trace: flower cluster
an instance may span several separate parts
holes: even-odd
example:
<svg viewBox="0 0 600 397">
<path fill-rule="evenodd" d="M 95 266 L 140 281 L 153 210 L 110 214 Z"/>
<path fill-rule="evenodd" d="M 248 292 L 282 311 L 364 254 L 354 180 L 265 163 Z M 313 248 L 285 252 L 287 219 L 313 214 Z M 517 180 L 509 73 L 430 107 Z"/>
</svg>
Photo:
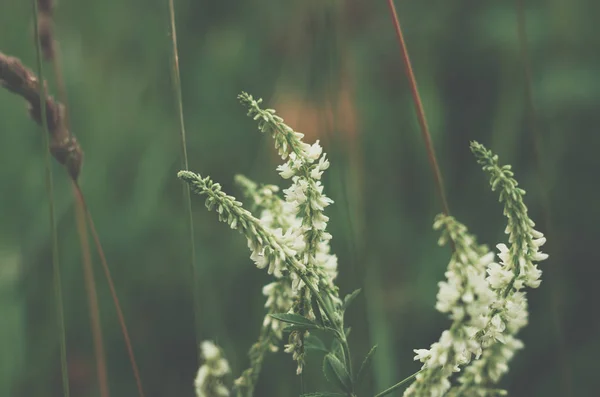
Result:
<svg viewBox="0 0 600 397">
<path fill-rule="evenodd" d="M 436 309 L 443 313 L 448 313 L 453 322 L 449 330 L 443 332 L 438 342 L 433 343 L 429 349 L 415 349 L 415 359 L 423 363 L 422 371 L 416 376 L 416 380 L 405 392 L 404 396 L 442 396 L 451 388 L 449 379 L 454 372 L 458 372 L 460 367 L 469 363 L 474 355 L 478 357 L 481 353 L 481 347 L 473 337 L 477 331 L 483 328 L 489 319 L 490 306 L 495 300 L 496 296 L 490 288 L 485 278 L 487 268 L 493 260 L 494 256 L 486 246 L 478 245 L 474 237 L 467 232 L 467 228 L 452 217 L 439 214 L 434 224 L 434 229 L 442 229 L 442 235 L 439 241 L 440 246 L 451 240 L 454 246 L 454 251 L 449 263 L 445 281 L 439 282 Z"/>
<path fill-rule="evenodd" d="M 303 135 L 285 124 L 282 118 L 276 115 L 274 109 L 260 109 L 261 99 L 256 100 L 249 94 L 243 93 L 238 96 L 242 104 L 248 106 L 248 115 L 258 121 L 259 130 L 272 136 L 281 158 L 288 161 L 277 167 L 281 178 L 292 180 L 292 185 L 284 191 L 286 208 L 288 217 L 295 219 L 289 223 L 295 223 L 293 228 L 288 229 L 288 233 L 297 238 L 300 234 L 304 240 L 303 250 L 297 250 L 297 259 L 307 267 L 312 285 L 332 298 L 335 304 L 341 305 L 337 288 L 333 282 L 337 275 L 337 257 L 331 254 L 329 242 L 332 236 L 325 231 L 329 219 L 324 213 L 325 208 L 334 202 L 324 194 L 321 179 L 323 172 L 328 169 L 330 164 L 318 141 L 312 145 L 302 142 Z M 313 319 L 321 313 L 314 313 L 311 301 L 313 291 L 301 283 L 293 286 L 295 301 L 291 312 Z M 304 337 L 306 332 L 292 331 L 285 351 L 292 354 L 298 365 L 297 374 L 301 373 L 304 359 Z"/>
<path fill-rule="evenodd" d="M 200 346 L 202 358 L 205 360 L 203 365 L 199 369 L 194 383 L 197 397 L 228 397 L 230 394 L 228 389 L 223 383 L 223 378 L 230 373 L 230 368 L 227 360 L 223 357 L 220 349 L 211 341 L 203 341 Z"/>
<path fill-rule="evenodd" d="M 494 257 L 485 247 L 476 245 L 474 238 L 466 233 L 466 228 L 450 217 L 439 215 L 434 226 L 444 230 L 440 243 L 452 240 L 455 249 L 446 273 L 447 280 L 439 283 L 439 290 L 436 307 L 440 312 L 449 313 L 453 322 L 450 329 L 443 332 L 441 338 L 428 349 L 417 349 L 415 360 L 423 361 L 423 370 L 416 377 L 416 381 L 405 391 L 405 396 L 483 396 L 503 394 L 503 391 L 492 387 L 508 369 L 508 362 L 523 345 L 514 335 L 528 322 L 527 300 L 523 287 L 528 286 L 534 288 L 540 285 L 541 272 L 535 263 L 548 258 L 539 249 L 545 242 L 543 234 L 533 228 L 534 224 L 527 214 L 527 208 L 523 202 L 524 190 L 520 189 L 509 166 L 498 166 L 498 157 L 478 143 L 472 142 L 471 149 L 484 170 L 490 175 L 492 190 L 500 189 L 500 201 L 504 203 L 504 213 L 507 218 L 506 232 L 509 236 L 510 247 L 504 244 L 497 244 L 499 263 L 493 262 Z M 452 387 L 449 379 L 454 372 L 460 372 L 462 367 L 466 367 L 458 380 L 459 385 Z"/>
<path fill-rule="evenodd" d="M 524 345 L 521 341 L 509 335 L 504 338 L 504 343 L 496 343 L 489 348 L 485 349 L 480 359 L 473 361 L 464 371 L 458 379 L 459 384 L 451 388 L 446 396 L 449 397 L 489 397 L 503 395 L 507 394 L 505 390 L 499 389 L 493 387 L 508 370 L 508 363 L 512 358 L 517 350 L 522 349 Z"/>
<path fill-rule="evenodd" d="M 509 247 L 502 243 L 497 245 L 500 261 L 491 265 L 487 270 L 490 287 L 498 294 L 498 300 L 495 304 L 492 317 L 487 326 L 478 333 L 478 337 L 484 346 L 490 345 L 498 341 L 503 343 L 506 335 L 513 335 L 527 323 L 527 302 L 525 294 L 522 290 L 525 286 L 535 288 L 540 285 L 541 272 L 535 263 L 546 259 L 548 255 L 538 250 L 546 241 L 542 233 L 534 229 L 535 224 L 527 215 L 527 208 L 523 202 L 524 190 L 519 188 L 509 165 L 502 166 L 498 165 L 498 157 L 477 142 L 472 142 L 471 149 L 485 172 L 489 173 L 492 190 L 500 190 L 500 201 L 504 203 L 504 214 L 507 218 L 507 226 L 505 231 L 509 236 Z"/>
<path fill-rule="evenodd" d="M 208 177 L 204 177 L 189 171 L 179 171 L 178 177 L 187 182 L 194 193 L 207 196 L 205 203 L 207 209 L 212 210 L 216 208 L 220 221 L 228 223 L 232 229 L 236 229 L 246 236 L 249 248 L 252 252 L 251 257 L 255 262 L 258 268 L 267 268 L 269 274 L 281 275 L 285 272 L 291 274 L 297 286 L 306 277 L 307 271 L 305 265 L 295 259 L 297 250 L 303 250 L 303 239 L 294 238 L 289 231 L 284 234 L 280 228 L 272 231 L 264 227 L 259 219 L 255 218 L 250 212 L 242 207 L 242 203 L 238 201 L 233 197 L 222 192 L 220 184 L 214 182 Z"/>
<path fill-rule="evenodd" d="M 264 318 L 258 341 L 254 343 L 249 352 L 250 365 L 235 382 L 237 390 L 245 392 L 245 395 L 251 395 L 259 375 L 265 355 L 269 352 L 274 352 L 278 350 L 278 345 L 283 337 L 283 324 L 278 320 L 272 317 L 271 314 L 286 313 L 291 309 L 294 301 L 291 278 L 287 275 L 276 275 L 277 279 L 263 287 L 263 293 L 267 298 L 265 305 L 267 313 Z M 281 229 L 284 234 L 291 229 L 298 228 L 300 225 L 292 209 L 277 195 L 279 188 L 273 185 L 264 185 L 260 187 L 254 182 L 241 175 L 235 177 L 237 183 L 243 190 L 245 196 L 252 200 L 252 209 L 260 211 L 260 222 L 268 230 Z"/>
<path fill-rule="evenodd" d="M 252 391 L 265 354 L 277 349 L 277 344 L 282 337 L 283 325 L 269 314 L 286 313 L 301 315 L 311 320 L 326 319 L 331 324 L 341 325 L 341 320 L 332 315 L 332 310 L 341 309 L 342 303 L 334 280 L 337 275 L 337 257 L 330 252 L 330 234 L 325 231 L 329 219 L 323 212 L 333 201 L 324 194 L 321 179 L 323 172 L 328 169 L 329 163 L 318 141 L 311 145 L 302 142 L 303 135 L 286 125 L 273 109 L 260 109 L 261 100 L 254 100 L 249 94 L 243 93 L 238 97 L 242 103 L 248 107 L 248 114 L 258 121 L 260 131 L 269 133 L 274 138 L 275 146 L 285 163 L 277 168 L 281 176 L 292 181 L 291 186 L 283 191 L 285 200 L 278 196 L 279 188 L 272 185 L 259 186 L 245 177 L 239 176 L 235 179 L 243 188 L 246 196 L 252 200 L 253 209 L 260 211 L 259 219 L 255 217 L 231 196 L 221 191 L 221 186 L 208 178 L 188 171 L 180 171 L 177 176 L 188 183 L 194 193 L 206 196 L 206 205 L 209 210 L 216 209 L 219 214 L 219 219 L 246 236 L 252 259 L 258 268 L 263 268 L 276 278 L 262 289 L 267 298 L 267 315 L 264 320 L 259 339 L 250 350 L 251 366 L 236 381 L 236 388 Z M 301 373 L 304 362 L 304 339 L 309 332 L 302 330 L 291 330 L 285 351 L 292 354 L 298 364 L 297 373 Z M 323 313 L 322 304 L 326 301 L 331 309 Z"/>
</svg>

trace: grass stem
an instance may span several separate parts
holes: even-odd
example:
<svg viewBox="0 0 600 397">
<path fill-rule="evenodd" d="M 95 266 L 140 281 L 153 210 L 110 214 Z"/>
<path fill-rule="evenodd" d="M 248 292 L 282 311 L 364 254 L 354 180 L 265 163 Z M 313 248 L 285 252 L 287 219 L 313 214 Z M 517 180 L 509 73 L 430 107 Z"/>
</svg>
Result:
<svg viewBox="0 0 600 397">
<path fill-rule="evenodd" d="M 431 138 L 424 110 L 408 52 L 396 10 L 393 0 L 387 0 L 388 5 L 390 10 L 400 48 L 405 70 L 410 87 L 412 96 L 416 111 L 416 113 L 426 147 L 429 162 L 433 172 L 436 186 L 444 214 L 449 215 L 450 213 L 442 178 L 441 172 L 438 164 Z"/>
<path fill-rule="evenodd" d="M 375 395 L 374 397 L 382 397 L 387 395 L 398 389 L 407 383 L 415 378 L 422 370 L 419 370 L 413 374 L 403 380 L 399 382 L 387 389 Z"/>
<path fill-rule="evenodd" d="M 53 180 L 50 147 L 50 134 L 46 112 L 46 85 L 45 85 L 41 46 L 39 34 L 38 17 L 38 7 L 37 0 L 32 0 L 35 35 L 35 42 L 37 66 L 41 92 L 40 97 L 40 102 L 42 125 L 44 129 L 45 154 L 44 158 L 45 164 L 45 177 L 49 208 L 49 219 L 51 232 L 52 248 L 52 259 L 54 291 L 56 303 L 56 311 L 59 330 L 61 371 L 63 394 L 66 397 L 70 396 L 69 378 L 67 362 L 66 336 L 64 308 L 59 257 L 57 229 L 56 225 Z"/>
<path fill-rule="evenodd" d="M 182 95 L 178 51 L 175 16 L 174 1 L 168 0 L 169 12 L 169 21 L 172 51 L 172 75 L 174 94 L 178 112 L 181 152 L 183 170 L 189 170 L 185 125 L 183 113 Z M 190 244 L 190 258 L 191 266 L 194 320 L 195 327 L 196 345 L 199 346 L 200 338 L 199 334 L 200 326 L 200 309 L 199 304 L 200 300 L 198 288 L 198 277 L 196 265 L 195 239 L 194 234 L 193 217 L 191 201 L 191 193 L 188 184 L 184 184 L 183 191 L 184 201 L 187 213 Z"/>
</svg>

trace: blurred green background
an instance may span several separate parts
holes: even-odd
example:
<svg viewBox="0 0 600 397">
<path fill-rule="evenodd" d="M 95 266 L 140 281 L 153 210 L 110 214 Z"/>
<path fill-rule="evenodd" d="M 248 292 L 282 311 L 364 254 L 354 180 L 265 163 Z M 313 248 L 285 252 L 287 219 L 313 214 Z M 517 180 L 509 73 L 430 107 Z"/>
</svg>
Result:
<svg viewBox="0 0 600 397">
<path fill-rule="evenodd" d="M 337 203 L 328 209 L 333 248 L 339 258 L 339 284 L 343 294 L 361 286 L 365 292 L 351 309 L 347 323 L 354 328 L 350 340 L 357 366 L 373 343 L 380 347 L 368 396 L 417 371 L 412 349 L 428 347 L 450 322 L 434 309 L 437 288 L 449 259 L 449 247 L 438 247 L 431 222 L 440 209 L 387 7 L 384 1 L 180 1 L 176 3 L 184 110 L 191 170 L 211 175 L 231 194 L 240 195 L 231 181 L 238 171 L 260 182 L 280 183 L 270 137 L 262 136 L 235 98 L 242 89 L 262 98 L 310 141 L 320 138 L 333 163 L 325 178 L 326 193 Z M 600 387 L 597 374 L 600 345 L 598 223 L 600 219 L 599 155 L 600 141 L 600 35 L 596 34 L 600 4 L 596 0 L 538 0 L 525 2 L 540 157 L 536 160 L 517 26 L 516 2 L 448 1 L 397 1 L 397 5 L 446 185 L 451 212 L 491 247 L 504 239 L 502 210 L 467 146 L 475 138 L 496 152 L 503 163 L 512 163 L 533 218 L 548 238 L 542 286 L 530 292 L 530 325 L 519 334 L 527 347 L 517 354 L 502 384 L 512 396 L 593 396 Z M 186 217 L 181 184 L 175 176 L 180 167 L 178 121 L 171 83 L 167 1 L 111 0 L 92 2 L 61 0 L 55 14 L 73 130 L 86 153 L 80 181 L 101 238 L 129 326 L 147 396 L 192 396 L 197 362 Z M 52 281 L 50 241 L 41 131 L 28 117 L 23 100 L 0 89 L 0 396 L 61 396 L 59 350 Z M 199 337 L 214 340 L 224 348 L 236 377 L 248 364 L 246 352 L 259 333 L 264 301 L 260 288 L 270 279 L 251 264 L 244 239 L 205 210 L 202 200 L 193 198 L 201 320 Z M 73 396 L 97 396 L 94 357 L 72 193 L 66 174 L 53 162 L 66 320 L 69 367 Z M 106 282 L 96 260 L 96 277 L 112 396 L 136 396 L 133 376 Z M 35 59 L 30 2 L 0 0 L 0 51 L 20 58 L 33 69 Z M 298 396 L 301 385 L 288 354 L 268 356 L 256 396 Z M 328 387 L 319 374 L 319 357 L 312 357 L 305 378 L 308 392 Z"/>
</svg>

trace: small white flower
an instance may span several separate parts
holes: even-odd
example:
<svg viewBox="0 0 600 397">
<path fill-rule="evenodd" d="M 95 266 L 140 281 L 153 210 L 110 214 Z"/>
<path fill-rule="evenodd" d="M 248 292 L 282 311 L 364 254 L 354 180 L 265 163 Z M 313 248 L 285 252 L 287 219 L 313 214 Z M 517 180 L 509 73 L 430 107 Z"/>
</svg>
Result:
<svg viewBox="0 0 600 397">
<path fill-rule="evenodd" d="M 417 361 L 426 362 L 429 358 L 431 355 L 430 351 L 427 349 L 415 349 L 413 350 L 416 354 L 413 360 Z"/>
<path fill-rule="evenodd" d="M 321 155 L 322 151 L 322 148 L 319 143 L 318 139 L 313 145 L 311 145 L 306 154 L 308 158 L 310 161 L 314 161 L 318 159 Z"/>
<path fill-rule="evenodd" d="M 487 279 L 492 288 L 496 289 L 500 289 L 505 288 L 509 284 L 513 277 L 513 273 L 511 271 L 507 270 L 501 265 L 497 263 L 491 263 L 488 268 L 487 272 L 489 276 Z"/>
<path fill-rule="evenodd" d="M 228 363 L 221 355 L 220 349 L 211 341 L 203 341 L 200 347 L 202 356 L 205 361 L 198 371 L 194 383 L 197 397 L 229 397 L 229 390 L 222 384 L 222 378 L 230 372 L 230 368 Z"/>
<path fill-rule="evenodd" d="M 218 347 L 211 341 L 203 341 L 201 344 L 201 349 L 202 355 L 205 360 L 210 361 L 214 360 L 221 356 Z"/>
<path fill-rule="evenodd" d="M 295 173 L 295 169 L 291 168 L 289 162 L 287 162 L 283 164 L 278 166 L 277 169 L 279 172 L 282 178 L 287 179 L 291 178 Z"/>
</svg>

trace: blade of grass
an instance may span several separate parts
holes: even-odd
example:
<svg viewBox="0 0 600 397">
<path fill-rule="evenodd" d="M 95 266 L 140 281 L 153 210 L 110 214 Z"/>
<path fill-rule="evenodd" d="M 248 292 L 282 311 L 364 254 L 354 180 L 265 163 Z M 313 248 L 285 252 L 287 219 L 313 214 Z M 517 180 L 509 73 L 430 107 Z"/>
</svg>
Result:
<svg viewBox="0 0 600 397">
<path fill-rule="evenodd" d="M 374 397 L 382 397 L 387 395 L 398 389 L 416 377 L 422 370 L 418 371 L 389 388 L 375 395 Z"/>
<path fill-rule="evenodd" d="M 64 308 L 60 270 L 57 230 L 55 216 L 55 210 L 53 180 L 50 147 L 50 134 L 46 112 L 46 85 L 45 85 L 41 46 L 39 33 L 38 18 L 38 7 L 37 0 L 32 0 L 33 6 L 33 11 L 35 35 L 35 42 L 37 66 L 39 79 L 41 83 L 40 88 L 42 92 L 40 96 L 40 102 L 42 123 L 44 130 L 45 154 L 44 158 L 45 164 L 45 178 L 48 197 L 49 209 L 49 219 L 51 231 L 52 249 L 52 259 L 54 291 L 56 303 L 57 319 L 59 328 L 60 348 L 61 375 L 64 397 L 70 397 L 70 391 L 67 362 L 65 321 Z"/>
<path fill-rule="evenodd" d="M 185 170 L 189 169 L 187 149 L 185 125 L 183 113 L 181 82 L 179 64 L 177 40 L 175 16 L 174 4 L 173 0 L 168 0 L 169 14 L 169 22 L 171 38 L 172 52 L 172 75 L 174 94 L 178 112 L 182 165 Z M 200 316 L 198 282 L 198 277 L 196 265 L 195 239 L 194 235 L 193 218 L 190 189 L 188 184 L 184 184 L 183 189 L 184 203 L 187 213 L 190 244 L 190 255 L 192 283 L 193 303 L 196 344 L 199 347 L 200 338 L 199 334 L 200 326 Z M 199 355 L 201 350 L 196 349 Z M 198 356 L 199 361 L 201 356 Z"/>
<path fill-rule="evenodd" d="M 441 203 L 444 214 L 449 215 L 450 213 L 445 191 L 441 172 L 437 160 L 431 138 L 424 110 L 408 52 L 396 10 L 393 0 L 387 0 L 399 44 L 407 78 L 409 83 L 418 121 L 420 126 L 422 135 L 425 142 L 429 162 L 434 175 L 435 182 L 437 190 Z"/>
</svg>

